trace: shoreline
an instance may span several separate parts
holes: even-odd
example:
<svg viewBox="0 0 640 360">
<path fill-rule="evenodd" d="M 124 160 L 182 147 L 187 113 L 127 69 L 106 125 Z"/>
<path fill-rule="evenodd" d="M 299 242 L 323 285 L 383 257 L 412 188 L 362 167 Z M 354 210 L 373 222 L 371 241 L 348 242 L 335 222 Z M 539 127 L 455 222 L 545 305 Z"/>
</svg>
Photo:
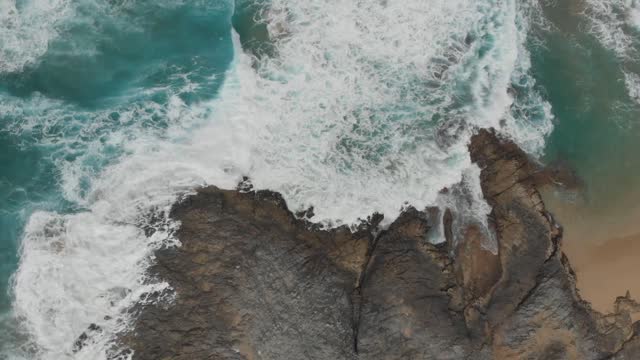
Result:
<svg viewBox="0 0 640 360">
<path fill-rule="evenodd" d="M 153 275 L 167 280 L 175 291 L 175 303 L 139 306 L 135 329 L 119 338 L 122 345 L 133 350 L 136 359 L 176 358 L 271 359 L 330 358 L 347 360 L 390 358 L 458 358 L 495 359 L 530 358 L 630 359 L 640 352 L 640 335 L 633 322 L 640 306 L 630 298 L 618 297 L 614 314 L 601 314 L 580 298 L 571 266 L 561 247 L 562 230 L 547 211 L 537 188 L 535 175 L 539 168 L 514 144 L 482 129 L 472 140 L 469 150 L 473 161 L 481 167 L 482 192 L 493 209 L 492 220 L 499 246 L 497 255 L 482 248 L 483 234 L 472 227 L 466 228 L 464 241 L 457 243 L 451 237 L 452 220 L 458 215 L 450 212 L 444 220 L 446 242 L 434 246 L 428 240 L 430 230 L 439 225 L 427 212 L 408 207 L 386 230 L 378 229 L 382 216 L 374 215 L 355 233 L 344 227 L 330 230 L 317 229 L 305 220 L 294 217 L 280 194 L 265 190 L 245 192 L 206 187 L 173 207 L 172 216 L 183 224 L 177 234 L 183 247 L 156 251 L 157 263 L 150 270 Z"/>
<path fill-rule="evenodd" d="M 633 222 L 640 214 L 640 209 L 627 210 L 620 207 L 614 209 L 617 213 L 605 214 L 593 214 L 588 206 L 577 203 L 571 203 L 556 196 L 551 189 L 545 189 L 542 193 L 545 204 L 563 226 L 564 230 L 563 243 L 563 251 L 570 260 L 577 277 L 577 287 L 583 299 L 591 303 L 593 308 L 604 314 L 613 312 L 616 298 L 629 292 L 632 298 L 640 298 L 640 281 L 637 280 L 638 264 L 640 257 L 640 224 Z"/>
<path fill-rule="evenodd" d="M 640 177 L 637 156 L 637 128 L 635 124 L 638 108 L 633 107 L 625 82 L 625 77 L 633 64 L 615 57 L 615 50 L 596 33 L 589 30 L 600 11 L 589 8 L 584 0 L 570 0 L 542 4 L 545 17 L 557 31 L 548 37 L 549 51 L 543 52 L 538 64 L 541 81 L 553 74 L 552 80 L 541 84 L 548 92 L 558 122 L 546 144 L 547 162 L 562 159 L 583 179 L 580 187 L 568 187 L 569 194 L 563 193 L 567 187 L 546 184 L 541 187 L 544 203 L 564 227 L 563 248 L 576 273 L 578 290 L 585 300 L 590 301 L 595 309 L 603 313 L 613 312 L 615 299 L 629 291 L 632 297 L 640 298 L 640 284 L 633 276 L 638 273 L 636 263 L 640 256 L 640 206 L 640 193 L 635 189 Z M 632 107 L 623 111 L 617 104 L 627 104 L 630 99 Z M 624 31 L 613 25 L 605 31 Z M 593 13 L 582 16 L 586 10 Z"/>
</svg>

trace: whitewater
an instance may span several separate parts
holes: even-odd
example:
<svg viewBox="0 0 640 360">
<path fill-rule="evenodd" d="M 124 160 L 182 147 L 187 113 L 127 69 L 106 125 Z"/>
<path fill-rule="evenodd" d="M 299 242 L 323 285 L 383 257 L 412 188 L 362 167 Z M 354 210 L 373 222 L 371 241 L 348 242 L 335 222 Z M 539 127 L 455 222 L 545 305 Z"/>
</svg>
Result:
<svg viewBox="0 0 640 360">
<path fill-rule="evenodd" d="M 640 47 L 637 39 L 640 32 L 640 3 L 635 0 L 587 0 L 586 5 L 582 12 L 587 20 L 585 30 L 597 38 L 600 43 L 614 53 L 622 64 L 624 79 L 628 94 L 633 100 L 640 104 L 640 78 L 638 69 L 640 65 L 637 60 Z"/>
<path fill-rule="evenodd" d="M 293 211 L 314 207 L 314 220 L 327 226 L 352 225 L 373 212 L 383 213 L 388 224 L 408 205 L 452 207 L 464 221 L 485 225 L 490 209 L 481 197 L 478 168 L 470 162 L 466 144 L 476 129 L 493 127 L 534 155 L 540 155 L 553 124 L 550 106 L 536 89 L 527 48 L 532 26 L 544 26 L 537 2 L 517 0 L 304 1 L 274 0 L 264 4 L 254 20 L 265 23 L 275 54 L 261 57 L 250 52 L 230 25 L 226 34 L 215 41 L 232 46 L 232 57 L 225 71 L 198 73 L 199 67 L 177 69 L 166 84 L 147 87 L 137 84 L 110 94 L 99 107 L 71 103 L 63 97 L 51 98 L 39 92 L 28 97 L 4 96 L 0 105 L 6 120 L 1 131 L 18 136 L 35 132 L 42 134 L 29 144 L 55 148 L 56 188 L 66 209 L 36 209 L 28 216 L 20 244 L 20 260 L 11 282 L 12 309 L 0 322 L 14 334 L 10 344 L 2 344 L 1 356 L 11 359 L 105 359 L 114 354 L 114 337 L 131 327 L 130 308 L 154 293 L 164 294 L 168 283 L 145 276 L 156 248 L 181 245 L 173 234 L 179 225 L 168 218 L 172 204 L 204 184 L 232 189 L 247 175 L 255 187 L 281 192 Z M 33 0 L 21 5 L 11 1 L 0 4 L 0 73 L 12 75 L 37 66 L 53 41 L 65 36 L 65 26 L 94 11 L 113 20 L 139 6 L 152 6 L 142 1 L 116 1 L 108 3 Z M 230 22 L 234 4 L 195 2 L 155 3 L 165 12 L 192 6 L 199 11 L 219 12 Z M 101 328 L 81 350 L 74 349 L 75 340 L 93 324 Z M 94 57 L 97 50 L 86 46 L 68 47 L 80 57 Z M 102 82 L 86 91 L 100 92 Z M 122 19 L 116 26 L 136 26 Z M 442 188 L 459 189 L 443 195 Z M 495 252 L 495 243 L 484 245 Z"/>
</svg>

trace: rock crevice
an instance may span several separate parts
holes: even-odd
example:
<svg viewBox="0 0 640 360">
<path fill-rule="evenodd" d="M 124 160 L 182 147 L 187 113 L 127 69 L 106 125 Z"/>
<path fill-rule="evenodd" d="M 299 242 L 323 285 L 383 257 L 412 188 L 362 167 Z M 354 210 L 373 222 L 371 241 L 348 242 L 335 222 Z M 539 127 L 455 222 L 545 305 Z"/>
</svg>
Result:
<svg viewBox="0 0 640 360">
<path fill-rule="evenodd" d="M 183 246 L 159 250 L 150 273 L 169 282 L 175 291 L 175 301 L 167 306 L 150 305 L 139 308 L 134 331 L 120 336 L 120 342 L 134 351 L 134 359 L 515 359 L 628 359 L 640 357 L 640 341 L 630 315 L 639 309 L 628 297 L 618 298 L 615 314 L 603 315 L 595 312 L 579 297 L 575 287 L 575 276 L 561 250 L 561 229 L 546 210 L 536 187 L 538 169 L 516 145 L 500 138 L 490 131 L 482 130 L 474 136 L 469 147 L 472 160 L 480 166 L 482 190 L 493 210 L 490 222 L 498 242 L 497 255 L 481 247 L 486 233 L 473 224 L 464 229 L 464 241 L 430 244 L 428 234 L 434 224 L 429 212 L 408 208 L 384 231 L 377 228 L 383 216 L 375 214 L 355 230 L 345 226 L 326 231 L 291 213 L 281 195 L 268 191 L 254 191 L 246 180 L 239 190 L 223 190 L 213 187 L 203 188 L 174 207 L 172 217 L 182 223 L 177 235 Z M 455 212 L 446 209 L 444 219 L 445 235 L 450 232 Z"/>
</svg>

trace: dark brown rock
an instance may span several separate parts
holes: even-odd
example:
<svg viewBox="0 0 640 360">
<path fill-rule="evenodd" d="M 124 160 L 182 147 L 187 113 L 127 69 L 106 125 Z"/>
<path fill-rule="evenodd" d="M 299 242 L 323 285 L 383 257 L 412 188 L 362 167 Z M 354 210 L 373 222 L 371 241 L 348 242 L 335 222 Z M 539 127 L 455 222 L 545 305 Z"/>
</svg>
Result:
<svg viewBox="0 0 640 360">
<path fill-rule="evenodd" d="M 499 242 L 499 254 L 502 267 L 502 277 L 495 285 L 491 295 L 481 306 L 481 324 L 490 331 L 486 336 L 491 343 L 494 359 L 602 359 L 616 354 L 633 333 L 629 313 L 621 309 L 615 314 L 604 316 L 593 311 L 577 294 L 573 272 L 560 249 L 561 230 L 547 211 L 535 186 L 534 174 L 537 167 L 529 161 L 525 153 L 511 142 L 499 139 L 494 133 L 482 129 L 472 140 L 470 147 L 471 158 L 482 167 L 481 180 L 484 196 L 493 208 L 492 216 Z"/>
<path fill-rule="evenodd" d="M 405 212 L 385 231 L 377 238 L 374 251 L 367 268 L 362 288 L 363 301 L 358 332 L 358 351 L 361 359 L 462 359 L 473 351 L 466 333 L 464 318 L 460 313 L 449 311 L 449 298 L 447 291 L 455 282 L 450 269 L 450 259 L 445 248 L 432 245 L 427 241 L 426 234 L 429 226 L 426 222 L 426 214 L 410 209 Z"/>
<path fill-rule="evenodd" d="M 172 216 L 182 222 L 178 235 L 182 243 L 181 247 L 159 251 L 152 272 L 170 283 L 176 291 L 176 302 L 166 309 L 152 306 L 143 309 L 138 319 L 135 333 L 128 339 L 137 359 L 353 359 L 352 345 L 353 341 L 351 295 L 371 240 L 369 232 L 352 233 L 347 227 L 329 231 L 312 231 L 291 215 L 280 195 L 270 192 L 242 193 L 209 187 L 174 207 Z"/>
<path fill-rule="evenodd" d="M 640 354 L 640 324 L 636 323 L 634 326 L 634 332 L 628 341 L 623 344 L 622 349 L 617 352 L 611 359 L 616 360 L 633 360 L 638 359 L 638 354 Z"/>
<path fill-rule="evenodd" d="M 574 275 L 560 248 L 561 230 L 547 211 L 536 188 L 538 169 L 514 143 L 500 139 L 492 131 L 480 130 L 469 145 L 472 160 L 481 167 L 482 191 L 492 208 L 490 232 L 474 224 L 462 229 L 464 240 L 454 243 L 452 236 L 456 213 L 447 209 L 443 214 L 445 242 L 436 246 L 427 240 L 439 212 L 435 208 L 424 211 L 408 208 L 385 231 L 376 228 L 383 216 L 376 214 L 356 228 L 324 230 L 306 220 L 308 213 L 294 217 L 279 194 L 267 191 L 253 191 L 247 178 L 237 191 L 204 188 L 174 207 L 172 216 L 183 224 L 177 234 L 183 246 L 159 251 L 151 275 L 167 280 L 176 292 L 173 304 L 139 306 L 135 331 L 121 336 L 121 343 L 134 350 L 134 359 L 478 359 L 640 359 L 640 343 L 630 315 L 640 311 L 640 306 L 627 296 L 618 299 L 615 314 L 602 315 L 593 311 L 576 292 Z M 496 254 L 482 247 L 492 235 L 499 246 Z"/>
<path fill-rule="evenodd" d="M 464 240 L 455 250 L 454 254 L 456 275 L 458 276 L 457 281 L 465 290 L 465 300 L 470 303 L 476 300 L 488 296 L 497 282 L 501 279 L 502 271 L 502 266 L 499 255 L 492 253 L 482 245 L 488 241 L 487 236 L 476 224 L 471 224 L 465 229 L 464 236 Z"/>
<path fill-rule="evenodd" d="M 525 153 L 511 142 L 502 142 L 493 134 L 482 129 L 472 140 L 470 147 L 471 158 L 482 168 L 481 177 L 482 189 L 486 199 L 493 209 L 491 216 L 498 240 L 498 250 L 502 271 L 500 280 L 496 283 L 491 295 L 485 302 L 486 320 L 492 328 L 512 314 L 534 286 L 546 260 L 554 253 L 554 239 L 560 236 L 559 231 L 546 214 L 542 200 L 531 180 L 530 174 L 537 169 L 530 163 Z"/>
</svg>

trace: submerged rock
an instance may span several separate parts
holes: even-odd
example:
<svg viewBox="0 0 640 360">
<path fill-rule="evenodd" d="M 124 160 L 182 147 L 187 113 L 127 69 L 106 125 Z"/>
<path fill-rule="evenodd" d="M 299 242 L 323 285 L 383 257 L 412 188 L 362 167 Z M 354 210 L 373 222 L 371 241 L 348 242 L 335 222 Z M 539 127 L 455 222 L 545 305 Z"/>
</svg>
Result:
<svg viewBox="0 0 640 360">
<path fill-rule="evenodd" d="M 223 190 L 213 187 L 204 188 L 174 207 L 172 217 L 183 223 L 177 234 L 183 246 L 158 251 L 151 274 L 168 281 L 175 291 L 175 302 L 167 306 L 144 305 L 139 310 L 134 331 L 121 335 L 121 343 L 134 351 L 133 359 L 577 359 L 640 359 L 640 342 L 630 317 L 639 307 L 629 297 L 619 298 L 615 314 L 604 315 L 594 312 L 576 293 L 574 273 L 560 250 L 561 230 L 547 212 L 535 186 L 537 168 L 515 144 L 499 139 L 494 133 L 482 130 L 470 142 L 471 157 L 481 168 L 482 190 L 493 210 L 491 222 L 498 244 L 497 254 L 482 248 L 485 233 L 472 225 L 464 230 L 465 241 L 435 245 L 428 241 L 428 231 L 436 225 L 430 213 L 408 208 L 384 231 L 377 228 L 381 215 L 372 216 L 357 229 L 342 227 L 326 231 L 292 214 L 279 194 L 267 191 Z M 455 213 L 447 210 L 444 217 L 444 232 L 450 236 Z"/>
</svg>

